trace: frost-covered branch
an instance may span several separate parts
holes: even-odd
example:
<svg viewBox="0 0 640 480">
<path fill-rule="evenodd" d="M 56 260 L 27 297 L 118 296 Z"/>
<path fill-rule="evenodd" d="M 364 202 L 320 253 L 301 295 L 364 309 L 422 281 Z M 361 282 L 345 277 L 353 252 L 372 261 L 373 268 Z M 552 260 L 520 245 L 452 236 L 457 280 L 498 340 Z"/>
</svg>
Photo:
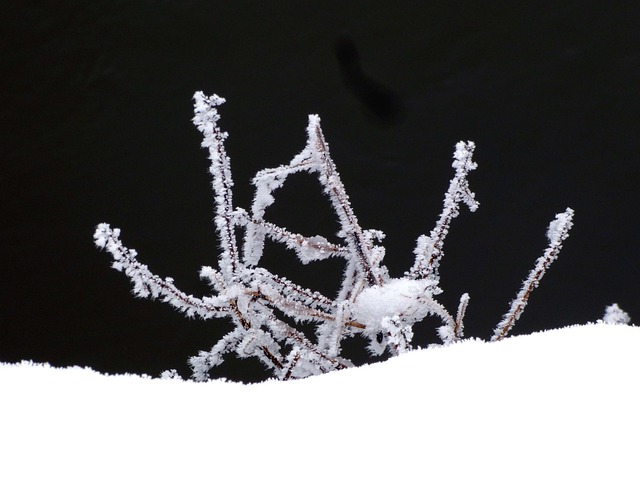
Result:
<svg viewBox="0 0 640 480">
<path fill-rule="evenodd" d="M 316 115 L 310 115 L 307 130 L 308 140 L 305 149 L 288 164 L 260 171 L 254 178 L 253 183 L 256 189 L 252 210 L 252 224 L 248 225 L 245 240 L 245 261 L 253 265 L 257 264 L 261 256 L 265 236 L 270 233 L 272 239 L 282 242 L 295 249 L 303 263 L 322 257 L 333 255 L 338 249 L 328 243 L 326 239 L 318 236 L 309 238 L 283 231 L 272 225 L 263 223 L 263 218 L 266 208 L 274 202 L 273 192 L 282 186 L 289 175 L 302 172 L 318 174 L 318 178 L 336 213 L 341 227 L 337 235 L 346 240 L 346 249 L 341 252 L 343 256 L 349 255 L 356 260 L 355 266 L 364 276 L 369 285 L 380 285 L 383 280 L 383 273 L 379 267 L 379 250 L 374 247 L 369 236 L 360 226 L 351 206 L 348 196 L 330 154 L 328 145 L 324 139 L 320 125 L 320 118 Z"/>
<path fill-rule="evenodd" d="M 415 262 L 409 273 L 412 278 L 426 278 L 434 281 L 434 287 L 438 285 L 439 279 L 439 266 L 444 253 L 444 244 L 451 221 L 459 215 L 461 202 L 467 205 L 471 212 L 475 212 L 479 206 L 479 202 L 475 199 L 475 195 L 470 189 L 467 178 L 468 173 L 476 169 L 477 165 L 472 159 L 476 144 L 469 142 L 457 142 L 452 165 L 456 172 L 445 195 L 443 210 L 436 225 L 428 237 L 424 235 L 419 237 L 414 252 L 416 256 Z"/>
<path fill-rule="evenodd" d="M 451 317 L 443 318 L 444 325 L 438 329 L 438 334 L 440 338 L 445 345 L 461 340 L 463 336 L 464 325 L 463 321 L 470 298 L 468 294 L 465 293 L 461 296 L 455 320 Z"/>
<path fill-rule="evenodd" d="M 248 245 L 246 251 L 245 262 L 256 264 L 261 256 L 265 238 L 284 244 L 288 248 L 294 250 L 302 263 L 307 264 L 313 261 L 322 260 L 336 256 L 344 258 L 348 258 L 348 249 L 343 246 L 333 244 L 323 237 L 318 235 L 311 237 L 306 237 L 300 234 L 290 232 L 285 228 L 259 218 L 249 218 L 245 211 L 241 211 L 239 217 L 248 230 L 247 237 Z M 249 221 L 254 225 L 248 227 Z"/>
<path fill-rule="evenodd" d="M 124 247 L 119 238 L 120 232 L 119 228 L 112 229 L 107 223 L 101 223 L 97 228 L 94 234 L 95 243 L 99 248 L 107 250 L 113 256 L 112 268 L 125 273 L 132 281 L 134 295 L 143 298 L 159 299 L 164 302 L 168 303 L 189 317 L 198 316 L 203 319 L 226 316 L 230 312 L 226 302 L 222 301 L 217 297 L 207 297 L 200 299 L 184 293 L 175 287 L 172 278 L 168 277 L 164 279 L 151 273 L 146 265 L 142 264 L 136 260 L 137 254 L 135 250 Z"/>
<path fill-rule="evenodd" d="M 230 279 L 237 273 L 238 265 L 237 243 L 234 230 L 234 221 L 232 195 L 233 182 L 231 177 L 230 160 L 225 151 L 224 142 L 228 136 L 227 132 L 222 132 L 216 123 L 220 118 L 216 107 L 224 104 L 226 100 L 216 95 L 208 97 L 201 92 L 196 92 L 194 96 L 195 103 L 193 123 L 203 135 L 202 147 L 209 149 L 209 157 L 211 161 L 210 172 L 213 178 L 212 185 L 215 194 L 214 198 L 216 205 L 216 214 L 215 223 L 222 251 L 220 262 L 221 271 L 225 278 Z"/>
<path fill-rule="evenodd" d="M 562 247 L 562 243 L 569 235 L 569 231 L 573 224 L 574 211 L 568 207 L 565 212 L 557 214 L 555 220 L 551 222 L 547 230 L 548 246 L 544 253 L 536 262 L 535 266 L 530 272 L 518 294 L 512 302 L 509 310 L 504 316 L 501 322 L 496 326 L 491 341 L 499 341 L 505 337 L 521 315 L 533 290 L 538 287 L 540 281 L 550 266 L 557 258 Z"/>
</svg>

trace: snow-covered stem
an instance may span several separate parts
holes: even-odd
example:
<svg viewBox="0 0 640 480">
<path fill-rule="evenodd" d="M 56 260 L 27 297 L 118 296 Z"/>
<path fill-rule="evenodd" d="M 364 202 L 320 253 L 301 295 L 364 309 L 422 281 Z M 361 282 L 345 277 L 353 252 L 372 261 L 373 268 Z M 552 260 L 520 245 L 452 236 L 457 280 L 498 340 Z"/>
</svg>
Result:
<svg viewBox="0 0 640 480">
<path fill-rule="evenodd" d="M 310 144 L 314 144 L 319 154 L 321 165 L 319 179 L 329 197 L 340 222 L 341 228 L 337 235 L 345 238 L 351 254 L 358 260 L 358 266 L 369 286 L 383 284 L 383 274 L 379 268 L 379 261 L 375 260 L 376 255 L 370 237 L 368 237 L 360 226 L 357 218 L 352 208 L 347 194 L 334 163 L 329 154 L 329 148 L 324 138 L 320 125 L 320 118 L 316 115 L 311 115 L 309 119 L 308 135 Z"/>
<path fill-rule="evenodd" d="M 261 257 L 265 235 L 269 235 L 272 240 L 284 243 L 290 248 L 294 248 L 303 263 L 336 255 L 354 257 L 356 267 L 364 276 L 368 285 L 380 285 L 383 280 L 383 273 L 380 269 L 377 251 L 372 244 L 371 237 L 360 226 L 351 206 L 348 196 L 329 152 L 329 147 L 324 138 L 320 124 L 320 118 L 316 115 L 309 115 L 307 130 L 308 141 L 304 150 L 287 165 L 262 170 L 255 175 L 253 182 L 257 189 L 245 238 L 244 254 L 246 263 L 256 265 Z M 336 213 L 341 227 L 338 236 L 345 239 L 346 248 L 340 248 L 331 244 L 323 237 L 317 236 L 309 238 L 289 232 L 263 220 L 266 208 L 274 202 L 273 192 L 282 186 L 289 175 L 302 172 L 316 173 L 326 195 L 327 194 Z"/>
<path fill-rule="evenodd" d="M 348 257 L 348 250 L 345 246 L 335 245 L 322 236 L 306 237 L 300 234 L 293 233 L 284 228 L 267 221 L 257 218 L 249 219 L 245 211 L 238 217 L 245 221 L 245 225 L 251 222 L 254 236 L 257 230 L 260 230 L 262 236 L 265 236 L 274 241 L 282 243 L 288 248 L 294 250 L 303 264 L 307 264 L 313 261 L 326 259 L 335 256 L 346 258 Z M 263 238 L 259 241 L 265 241 Z"/>
<path fill-rule="evenodd" d="M 562 247 L 563 242 L 569 235 L 569 230 L 572 228 L 574 211 L 568 207 L 565 212 L 557 214 L 555 218 L 550 224 L 547 231 L 548 245 L 543 255 L 537 259 L 535 266 L 528 275 L 516 297 L 511 303 L 510 309 L 504 316 L 501 322 L 496 326 L 491 341 L 499 341 L 505 337 L 521 315 L 528 302 L 530 296 L 534 289 L 537 288 L 541 279 L 550 266 L 557 258 Z"/>
<path fill-rule="evenodd" d="M 472 160 L 475 147 L 474 142 L 457 142 L 452 165 L 456 172 L 445 195 L 443 210 L 434 228 L 428 237 L 423 235 L 418 238 L 417 245 L 414 251 L 416 258 L 415 262 L 409 273 L 412 278 L 424 278 L 432 280 L 435 288 L 439 281 L 439 266 L 444 253 L 444 244 L 452 220 L 458 216 L 460 211 L 459 202 L 465 203 L 472 212 L 476 211 L 480 203 L 475 199 L 475 195 L 470 189 L 467 178 L 468 173 L 477 168 L 477 164 Z"/>
<path fill-rule="evenodd" d="M 215 222 L 222 250 L 220 265 L 223 276 L 230 279 L 237 273 L 238 265 L 237 243 L 234 230 L 232 191 L 233 182 L 231 177 L 230 160 L 226 153 L 224 142 L 229 134 L 221 131 L 217 123 L 220 118 L 216 107 L 221 105 L 225 102 L 224 98 L 214 95 L 208 97 L 199 91 L 194 94 L 195 105 L 193 123 L 203 135 L 202 147 L 209 149 L 209 157 L 211 161 L 210 172 L 213 178 L 212 185 L 215 194 L 216 212 Z"/>
<path fill-rule="evenodd" d="M 462 339 L 464 330 L 464 318 L 468 304 L 470 300 L 470 297 L 468 293 L 465 293 L 461 296 L 456 316 L 455 322 L 453 326 L 453 337 L 455 341 Z"/>
<path fill-rule="evenodd" d="M 317 114 L 309 116 L 306 147 L 287 164 L 258 171 L 253 180 L 256 192 L 249 211 L 234 207 L 230 161 L 223 144 L 228 135 L 218 127 L 218 107 L 224 103 L 223 97 L 194 94 L 194 124 L 203 134 L 202 146 L 208 149 L 215 204 L 215 226 L 221 251 L 217 268 L 201 267 L 200 276 L 216 291 L 213 297 L 196 298 L 179 290 L 170 278 L 158 277 L 136 259 L 136 252 L 120 243 L 120 230 L 103 223 L 98 225 L 94 237 L 96 245 L 112 254 L 114 268 L 125 273 L 132 281 L 134 295 L 167 302 L 187 316 L 205 319 L 227 317 L 234 327 L 208 351 L 201 351 L 189 360 L 194 379 L 203 381 L 209 378 L 210 370 L 223 362 L 226 355 L 234 352 L 239 358 L 256 357 L 277 379 L 286 380 L 347 368 L 354 364 L 341 356 L 343 340 L 358 334 L 369 341 L 368 350 L 373 355 L 397 355 L 412 349 L 413 325 L 429 317 L 438 317 L 443 325 L 437 330 L 445 345 L 460 340 L 463 335 L 463 320 L 469 300 L 469 294 L 462 294 L 455 318 L 433 297 L 439 293 L 439 267 L 451 221 L 458 216 L 462 202 L 473 212 L 479 205 L 467 182 L 468 173 L 478 167 L 472 159 L 474 142 L 459 142 L 455 147 L 453 166 L 455 174 L 445 195 L 443 210 L 431 233 L 418 238 L 413 266 L 402 278 L 391 278 L 383 263 L 385 249 L 379 244 L 384 238 L 384 232 L 361 228 L 325 141 Z M 283 186 L 289 176 L 300 173 L 315 174 L 338 219 L 337 243 L 320 235 L 306 236 L 289 230 L 265 219 L 267 208 L 275 202 L 274 192 Z M 304 287 L 259 266 L 266 239 L 293 250 L 302 264 L 335 257 L 345 260 L 342 282 L 333 298 Z M 568 210 L 549 227 L 550 246 L 538 262 L 502 324 L 504 335 L 521 313 L 530 293 L 557 254 L 571 224 L 572 211 Z M 298 326 L 301 322 L 315 324 L 315 338 L 309 339 Z M 236 231 L 244 231 L 242 255 L 239 255 Z M 165 376 L 174 376 L 175 372 L 168 371 Z"/>
<path fill-rule="evenodd" d="M 207 297 L 200 299 L 184 293 L 177 288 L 170 277 L 162 278 L 151 273 L 147 266 L 136 260 L 137 253 L 135 250 L 126 248 L 119 239 L 120 229 L 112 229 L 107 223 L 101 223 L 97 228 L 94 234 L 95 245 L 106 250 L 113 256 L 112 268 L 125 273 L 133 282 L 133 295 L 143 298 L 159 299 L 164 302 L 168 303 L 189 317 L 197 316 L 203 319 L 208 319 L 214 317 L 223 317 L 229 314 L 228 304 L 216 297 Z"/>
<path fill-rule="evenodd" d="M 443 316 L 443 325 L 438 330 L 438 334 L 443 343 L 446 345 L 453 343 L 462 339 L 464 327 L 463 321 L 470 298 L 468 294 L 465 293 L 461 296 L 455 320 L 452 316 Z"/>
</svg>

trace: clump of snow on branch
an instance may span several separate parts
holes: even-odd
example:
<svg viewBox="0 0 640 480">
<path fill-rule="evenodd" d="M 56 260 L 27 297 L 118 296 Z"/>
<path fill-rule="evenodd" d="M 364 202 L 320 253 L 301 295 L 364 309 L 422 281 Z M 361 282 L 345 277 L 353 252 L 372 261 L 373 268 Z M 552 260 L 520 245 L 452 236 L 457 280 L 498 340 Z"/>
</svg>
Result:
<svg viewBox="0 0 640 480">
<path fill-rule="evenodd" d="M 201 351 L 189 360 L 195 380 L 207 380 L 211 369 L 223 362 L 226 354 L 234 353 L 240 358 L 257 357 L 277 379 L 288 380 L 350 367 L 352 362 L 341 355 L 343 340 L 358 335 L 367 338 L 371 355 L 397 355 L 412 349 L 413 325 L 431 317 L 440 318 L 438 334 L 445 345 L 463 338 L 463 321 L 470 298 L 467 293 L 462 294 L 455 316 L 434 298 L 441 293 L 439 269 L 451 223 L 460 213 L 460 204 L 465 204 L 473 213 L 479 206 L 466 176 L 478 166 L 473 160 L 474 142 L 459 142 L 455 148 L 452 166 L 455 172 L 444 198 L 444 207 L 431 233 L 417 238 L 414 265 L 400 278 L 391 278 L 382 262 L 386 251 L 379 243 L 384 239 L 383 231 L 361 228 L 332 158 L 317 115 L 309 115 L 306 147 L 287 164 L 259 171 L 254 177 L 255 195 L 249 211 L 233 206 L 231 163 L 224 146 L 228 134 L 220 129 L 218 107 L 226 101 L 217 95 L 207 96 L 198 91 L 194 96 L 194 124 L 203 135 L 202 147 L 208 150 L 215 205 L 215 225 L 220 251 L 218 267 L 203 266 L 199 274 L 213 289 L 213 296 L 197 298 L 178 290 L 171 278 L 162 278 L 151 273 L 148 267 L 138 261 L 136 251 L 125 247 L 120 240 L 120 230 L 105 223 L 98 225 L 94 235 L 96 245 L 112 254 L 114 268 L 125 273 L 132 281 L 134 295 L 167 302 L 190 318 L 229 318 L 234 328 L 207 351 Z M 315 175 L 337 216 L 339 227 L 335 243 L 320 235 L 305 236 L 265 220 L 265 212 L 275 201 L 274 192 L 283 186 L 289 176 L 298 173 Z M 302 264 L 336 257 L 345 261 L 342 281 L 334 298 L 330 298 L 259 266 L 266 240 L 281 244 L 294 251 Z M 549 246 L 532 271 L 508 313 L 496 329 L 494 340 L 504 337 L 522 312 L 531 292 L 558 254 L 571 226 L 573 211 L 568 209 L 552 222 L 548 229 Z M 315 335 L 307 334 L 297 327 L 301 323 L 315 324 Z M 241 249 L 236 234 L 243 231 Z M 178 374 L 173 370 L 164 373 L 167 378 Z"/>
</svg>

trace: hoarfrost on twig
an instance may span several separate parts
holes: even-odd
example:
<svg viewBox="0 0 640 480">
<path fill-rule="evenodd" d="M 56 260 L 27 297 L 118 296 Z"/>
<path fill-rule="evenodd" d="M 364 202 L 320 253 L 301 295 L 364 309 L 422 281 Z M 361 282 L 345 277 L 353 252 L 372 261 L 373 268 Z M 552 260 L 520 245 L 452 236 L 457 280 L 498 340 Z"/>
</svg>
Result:
<svg viewBox="0 0 640 480">
<path fill-rule="evenodd" d="M 572 228 L 574 211 L 568 207 L 565 212 L 557 214 L 554 220 L 550 223 L 547 232 L 547 236 L 549 243 L 547 248 L 541 257 L 538 258 L 535 265 L 524 282 L 516 297 L 511 303 L 510 309 L 504 316 L 501 322 L 496 326 L 491 341 L 497 341 L 503 339 L 507 334 L 521 315 L 526 305 L 533 290 L 538 286 L 541 279 L 550 266 L 557 258 L 562 247 L 562 243 L 569 235 L 569 230 Z"/>
</svg>

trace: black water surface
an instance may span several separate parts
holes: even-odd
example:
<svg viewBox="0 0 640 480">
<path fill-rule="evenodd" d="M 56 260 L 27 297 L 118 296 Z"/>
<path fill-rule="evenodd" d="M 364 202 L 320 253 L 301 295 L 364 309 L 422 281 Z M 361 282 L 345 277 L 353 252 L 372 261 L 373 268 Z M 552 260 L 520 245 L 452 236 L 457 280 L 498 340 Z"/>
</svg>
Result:
<svg viewBox="0 0 640 480">
<path fill-rule="evenodd" d="M 196 275 L 201 265 L 215 265 L 217 254 L 206 154 L 199 147 L 200 137 L 190 122 L 194 90 L 226 96 L 222 125 L 231 134 L 226 147 L 232 160 L 237 205 L 248 207 L 252 195 L 249 180 L 257 170 L 285 162 L 304 147 L 307 114 L 320 113 L 327 139 L 362 226 L 386 231 L 387 265 L 396 277 L 411 265 L 415 237 L 432 229 L 451 175 L 451 153 L 457 140 L 475 140 L 479 168 L 469 179 L 482 207 L 474 214 L 464 211 L 453 225 L 442 267 L 443 303 L 454 311 L 461 293 L 470 292 L 466 334 L 487 338 L 545 245 L 545 228 L 554 215 L 571 205 L 576 211 L 575 226 L 558 262 L 551 268 L 513 333 L 521 333 L 598 319 L 606 305 L 617 302 L 638 321 L 638 195 L 640 136 L 640 14 L 634 2 L 419 2 L 415 1 L 289 2 L 118 0 L 5 2 L 1 8 L 0 93 L 1 222 L 0 361 L 37 360 L 59 365 L 87 365 L 105 372 L 142 372 L 155 375 L 171 367 L 187 374 L 186 357 L 208 348 L 230 327 L 226 321 L 188 321 L 168 306 L 132 298 L 127 278 L 109 268 L 109 257 L 92 246 L 94 225 L 104 220 L 123 229 L 123 238 L 158 275 L 175 277 L 178 287 L 200 296 L 210 292 Z M 334 235 L 335 222 L 315 183 L 300 179 L 282 192 L 271 214 L 285 225 L 304 232 Z M 348 38 L 357 49 L 361 76 L 402 103 L 402 113 L 385 122 L 378 109 L 353 85 L 336 55 L 336 41 Z M 327 294 L 336 290 L 340 272 L 337 263 L 313 265 L 302 270 L 286 264 L 273 247 L 269 266 Z M 219 374 L 236 379 L 259 379 L 261 368 L 253 363 L 232 361 Z M 434 326 L 427 319 L 419 332 L 424 342 L 433 341 Z"/>
</svg>

